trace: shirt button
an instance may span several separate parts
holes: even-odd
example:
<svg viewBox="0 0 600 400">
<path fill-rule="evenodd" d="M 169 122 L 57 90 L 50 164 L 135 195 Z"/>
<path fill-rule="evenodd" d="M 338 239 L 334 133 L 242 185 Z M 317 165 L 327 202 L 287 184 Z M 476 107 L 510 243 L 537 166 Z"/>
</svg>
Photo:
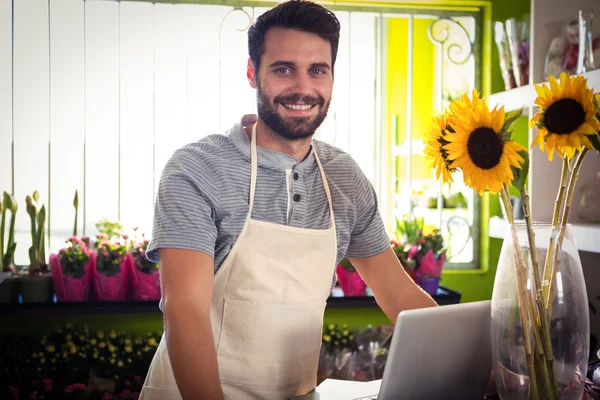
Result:
<svg viewBox="0 0 600 400">
<path fill-rule="evenodd" d="M 301 197 L 299 194 L 295 194 L 293 197 L 293 199 L 295 202 L 299 202 L 301 198 Z"/>
<path fill-rule="evenodd" d="M 299 176 L 297 172 L 294 172 L 293 177 L 294 180 L 298 180 Z"/>
</svg>

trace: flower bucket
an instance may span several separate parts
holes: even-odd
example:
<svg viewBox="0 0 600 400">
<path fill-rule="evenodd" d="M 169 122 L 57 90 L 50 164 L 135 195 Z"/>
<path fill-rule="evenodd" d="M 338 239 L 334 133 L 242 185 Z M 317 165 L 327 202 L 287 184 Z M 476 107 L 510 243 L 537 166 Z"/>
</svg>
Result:
<svg viewBox="0 0 600 400">
<path fill-rule="evenodd" d="M 95 259 L 93 254 L 90 254 L 90 260 L 84 265 L 84 274 L 81 278 L 77 278 L 66 275 L 63 272 L 63 268 L 60 262 L 59 256 L 56 254 L 50 254 L 50 266 L 52 274 L 52 279 L 58 303 L 59 302 L 77 302 L 88 301 L 93 270 L 94 270 L 94 263 Z"/>
<path fill-rule="evenodd" d="M 52 302 L 54 293 L 53 288 L 51 274 L 47 273 L 39 276 L 28 276 L 26 275 L 20 278 L 20 284 L 19 284 L 22 302 L 25 303 L 43 303 Z"/>
<path fill-rule="evenodd" d="M 363 280 L 358 272 L 354 271 L 348 271 L 342 266 L 338 264 L 336 268 L 336 272 L 340 285 L 345 296 L 366 296 L 366 291 L 367 285 Z"/>
<path fill-rule="evenodd" d="M 434 277 L 417 277 L 416 282 L 424 291 L 433 296 L 437 294 L 437 291 L 439 286 L 440 278 Z"/>
<path fill-rule="evenodd" d="M 0 304 L 18 303 L 19 294 L 19 282 L 18 277 L 9 272 L 3 272 L 2 274 L 6 275 L 5 280 L 0 279 Z"/>
<path fill-rule="evenodd" d="M 132 281 L 134 292 L 134 299 L 142 301 L 154 300 L 158 300 L 161 298 L 160 275 L 160 270 L 158 268 L 149 274 L 141 271 L 134 266 L 132 269 L 133 273 L 132 277 Z"/>
<path fill-rule="evenodd" d="M 128 300 L 130 277 L 132 266 L 132 262 L 131 257 L 127 256 L 123 258 L 120 264 L 120 271 L 114 275 L 110 276 L 99 272 L 97 268 L 94 268 L 93 279 L 94 299 L 102 301 L 123 301 Z"/>
</svg>

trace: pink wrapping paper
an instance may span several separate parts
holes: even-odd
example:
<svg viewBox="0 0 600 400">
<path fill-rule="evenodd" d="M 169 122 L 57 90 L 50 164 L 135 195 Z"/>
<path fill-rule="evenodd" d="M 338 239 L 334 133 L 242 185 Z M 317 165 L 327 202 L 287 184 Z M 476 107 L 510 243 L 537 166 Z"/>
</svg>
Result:
<svg viewBox="0 0 600 400">
<path fill-rule="evenodd" d="M 336 268 L 336 271 L 340 285 L 345 296 L 365 296 L 367 286 L 361 277 L 358 272 L 352 272 L 348 271 L 340 265 L 338 264 Z"/>
<path fill-rule="evenodd" d="M 96 300 L 105 301 L 123 301 L 128 300 L 130 277 L 132 265 L 131 257 L 127 255 L 120 264 L 121 270 L 119 273 L 113 276 L 108 276 L 101 273 L 94 267 L 94 276 L 93 280 L 94 296 Z"/>
<path fill-rule="evenodd" d="M 84 267 L 84 275 L 80 278 L 74 278 L 63 274 L 62 268 L 58 254 L 51 254 L 49 259 L 52 275 L 52 279 L 54 288 L 58 302 L 75 302 L 88 301 L 92 275 L 93 275 L 95 258 L 93 254 L 90 254 L 90 260 Z"/>
<path fill-rule="evenodd" d="M 419 266 L 416 272 L 417 277 L 440 277 L 441 275 L 442 269 L 446 259 L 446 253 L 444 252 L 436 259 L 431 249 L 419 260 Z"/>
<path fill-rule="evenodd" d="M 160 269 L 157 269 L 150 274 L 145 273 L 141 271 L 134 265 L 132 269 L 133 271 L 132 280 L 134 291 L 135 300 L 140 300 L 144 301 L 151 300 L 158 300 L 161 298 L 160 275 Z"/>
</svg>

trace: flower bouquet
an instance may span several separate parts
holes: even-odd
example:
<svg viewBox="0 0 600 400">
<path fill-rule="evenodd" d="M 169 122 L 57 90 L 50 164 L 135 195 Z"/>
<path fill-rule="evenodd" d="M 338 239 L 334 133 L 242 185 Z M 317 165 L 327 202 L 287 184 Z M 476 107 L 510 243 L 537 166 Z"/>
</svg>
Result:
<svg viewBox="0 0 600 400">
<path fill-rule="evenodd" d="M 582 160 L 590 150 L 600 151 L 598 94 L 595 101 L 583 76 L 571 77 L 563 73 L 559 82 L 550 76 L 550 87 L 535 85 L 538 96 L 535 103 L 540 109 L 529 124 L 539 130 L 532 145 L 539 144 L 541 150 L 547 149 L 550 161 L 555 149 L 563 162 L 552 222 L 548 224 L 532 223 L 531 206 L 527 188 L 527 175 L 529 167 L 529 151 L 511 139 L 511 127 L 522 111 L 505 112 L 503 107 L 490 110 L 476 91 L 452 102 L 445 114 L 435 117 L 426 145 L 426 151 L 438 178 L 449 182 L 458 171 L 466 184 L 481 194 L 488 191 L 501 197 L 509 224 L 496 273 L 492 298 L 491 335 L 494 372 L 499 394 L 502 399 L 522 398 L 550 400 L 559 399 L 580 399 L 583 392 L 589 354 L 589 311 L 580 259 L 567 222 L 574 190 Z M 515 223 L 510 200 L 510 186 L 520 194 L 525 222 Z"/>
<path fill-rule="evenodd" d="M 94 266 L 95 254 L 89 251 L 88 244 L 83 240 L 77 237 L 71 237 L 65 242 L 65 246 L 56 254 L 50 254 L 50 264 L 54 289 L 59 302 L 68 301 L 87 301 L 89 298 L 89 290 Z"/>
<path fill-rule="evenodd" d="M 105 240 L 104 234 L 99 234 L 96 244 L 96 258 L 93 283 L 94 291 L 94 295 L 97 300 L 112 300 L 123 301 L 128 299 L 129 288 L 132 259 L 127 253 L 126 236 L 119 239 Z"/>
<path fill-rule="evenodd" d="M 414 216 L 407 216 L 402 219 L 397 221 L 397 236 L 400 240 L 393 240 L 391 245 L 399 260 L 413 280 L 423 288 L 428 293 L 432 295 L 436 295 L 441 275 L 442 269 L 446 259 L 446 250 L 443 244 L 443 238 L 440 231 L 436 228 L 424 225 L 424 218 L 417 218 Z"/>
<path fill-rule="evenodd" d="M 160 275 L 159 265 L 147 259 L 146 255 L 146 251 L 150 241 L 142 237 L 142 241 L 134 243 L 130 252 L 133 264 L 132 275 L 132 280 L 134 291 L 134 296 L 135 300 L 157 300 L 161 298 Z"/>
</svg>

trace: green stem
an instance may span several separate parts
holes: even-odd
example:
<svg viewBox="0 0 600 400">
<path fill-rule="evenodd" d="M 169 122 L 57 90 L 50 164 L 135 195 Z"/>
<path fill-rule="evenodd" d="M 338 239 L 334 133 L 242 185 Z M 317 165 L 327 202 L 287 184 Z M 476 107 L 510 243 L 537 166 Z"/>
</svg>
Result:
<svg viewBox="0 0 600 400">
<path fill-rule="evenodd" d="M 554 246 L 554 250 L 551 265 L 551 270 L 549 292 L 545 304 L 548 311 L 548 315 L 551 315 L 553 306 L 554 288 L 556 280 L 556 270 L 560 251 L 566 231 L 566 227 L 575 188 L 579 175 L 579 171 L 584 157 L 589 149 L 584 148 L 575 161 L 568 185 L 567 190 L 567 196 L 562 214 L 562 219 L 558 239 L 558 243 Z"/>
<path fill-rule="evenodd" d="M 78 225 L 78 210 L 76 206 L 75 211 L 75 219 L 74 223 L 73 236 L 77 237 Z"/>
<path fill-rule="evenodd" d="M 523 328 L 524 344 L 529 374 L 529 392 L 533 399 L 538 399 L 539 395 L 536 370 L 535 361 L 529 329 L 530 323 L 530 317 L 533 323 L 534 317 L 534 313 L 532 305 L 533 301 L 529 299 L 528 292 L 525 284 L 527 281 L 527 273 L 525 265 L 521 255 L 517 233 L 514 224 L 514 216 L 509 194 L 508 187 L 504 184 L 503 189 L 500 193 L 505 209 L 510 226 L 513 248 L 513 255 L 515 259 L 515 268 L 517 287 L 517 298 L 519 305 L 520 320 Z M 536 348 L 539 348 L 539 341 L 534 337 L 536 344 Z"/>
<path fill-rule="evenodd" d="M 0 223 L 0 271 L 1 273 L 4 269 L 4 263 L 3 263 L 5 255 L 4 248 L 5 223 L 6 221 L 6 213 L 7 209 L 6 208 L 2 210 L 2 215 Z M 8 245 L 7 248 L 8 250 Z"/>
<path fill-rule="evenodd" d="M 535 234 L 533 230 L 531 216 L 530 199 L 527 190 L 523 188 L 520 192 L 523 204 L 524 213 L 524 217 L 526 224 L 530 257 L 532 266 L 533 282 L 533 290 L 535 294 L 535 304 L 537 307 L 537 316 L 539 319 L 539 324 L 535 324 L 541 328 L 541 342 L 543 346 L 543 351 L 542 358 L 544 361 L 543 374 L 548 400 L 553 399 L 558 399 L 558 395 L 556 381 L 554 374 L 550 375 L 548 371 L 553 370 L 553 355 L 549 328 L 548 315 L 544 306 L 544 302 L 539 264 L 539 260 L 537 248 L 535 241 Z"/>
<path fill-rule="evenodd" d="M 548 248 L 548 252 L 546 256 L 543 273 L 542 286 L 545 303 L 547 305 L 549 302 L 551 276 L 551 261 L 553 260 L 554 256 L 556 237 L 556 232 L 559 226 L 560 212 L 563 207 L 568 175 L 568 160 L 565 156 L 562 165 L 560 187 L 555 202 L 552 223 L 552 229 Z"/>
<path fill-rule="evenodd" d="M 16 223 L 16 212 L 12 211 L 11 212 L 11 219 L 9 228 L 9 232 L 8 243 L 7 248 L 10 248 L 14 243 L 15 221 Z"/>
</svg>

